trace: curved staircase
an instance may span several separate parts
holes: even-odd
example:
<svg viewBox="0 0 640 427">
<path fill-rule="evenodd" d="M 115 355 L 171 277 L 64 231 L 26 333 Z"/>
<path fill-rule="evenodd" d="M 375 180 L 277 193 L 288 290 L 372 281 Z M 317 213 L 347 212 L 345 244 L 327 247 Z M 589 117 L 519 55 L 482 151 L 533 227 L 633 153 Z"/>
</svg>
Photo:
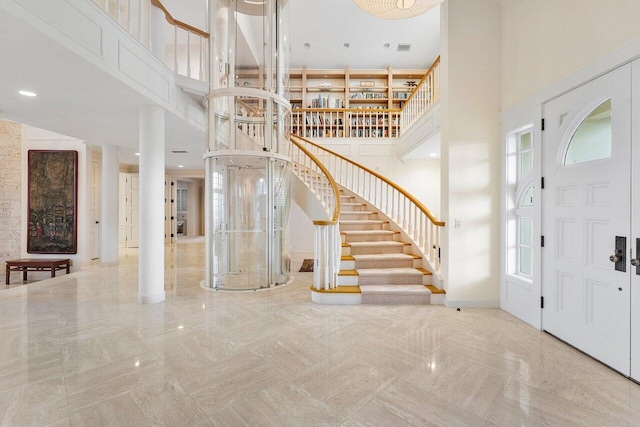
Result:
<svg viewBox="0 0 640 427">
<path fill-rule="evenodd" d="M 392 229 L 391 223 L 376 209 L 354 195 L 347 194 L 343 188 L 341 195 L 340 231 L 342 243 L 342 255 L 338 280 L 338 287 L 334 292 L 334 303 L 350 303 L 350 299 L 344 297 L 347 290 L 360 295 L 359 304 L 420 304 L 441 303 L 444 292 L 432 285 L 432 273 L 424 268 L 421 256 L 412 253 L 412 244 L 402 240 L 400 231 Z M 357 303 L 357 298 L 351 298 L 351 303 Z"/>
</svg>

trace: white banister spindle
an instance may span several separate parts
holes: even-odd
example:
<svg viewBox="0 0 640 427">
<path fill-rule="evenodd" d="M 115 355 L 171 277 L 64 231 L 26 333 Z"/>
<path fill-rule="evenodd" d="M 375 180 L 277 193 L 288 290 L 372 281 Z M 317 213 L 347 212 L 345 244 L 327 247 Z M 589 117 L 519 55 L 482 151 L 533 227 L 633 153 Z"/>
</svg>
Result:
<svg viewBox="0 0 640 427">
<path fill-rule="evenodd" d="M 117 0 L 116 3 L 116 19 L 119 24 L 122 25 L 122 21 L 121 4 L 121 0 Z"/>
<path fill-rule="evenodd" d="M 192 77 L 191 74 L 191 32 L 189 29 L 187 32 L 187 77 Z"/>
<path fill-rule="evenodd" d="M 177 75 L 178 71 L 178 27 L 174 25 L 174 71 Z"/>
<path fill-rule="evenodd" d="M 127 26 L 129 33 L 133 34 L 134 33 L 133 29 L 132 12 L 132 0 L 127 0 Z"/>
</svg>

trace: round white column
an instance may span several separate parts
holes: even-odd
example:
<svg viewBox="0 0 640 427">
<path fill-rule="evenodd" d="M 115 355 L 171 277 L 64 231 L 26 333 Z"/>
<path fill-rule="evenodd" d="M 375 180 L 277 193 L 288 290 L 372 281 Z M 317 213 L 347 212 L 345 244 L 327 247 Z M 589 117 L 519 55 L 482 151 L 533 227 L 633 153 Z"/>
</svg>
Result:
<svg viewBox="0 0 640 427">
<path fill-rule="evenodd" d="M 103 266 L 114 265 L 118 264 L 119 228 L 119 168 L 118 147 L 111 145 L 103 145 L 102 150 L 101 181 L 101 249 L 100 253 L 101 263 Z"/>
<path fill-rule="evenodd" d="M 150 5 L 150 32 L 151 52 L 163 62 L 165 62 L 166 48 L 166 19 L 164 13 L 160 8 Z"/>
<path fill-rule="evenodd" d="M 139 276 L 138 303 L 154 303 L 164 301 L 165 297 L 164 284 L 164 216 L 165 148 L 165 111 L 160 107 L 142 104 L 139 108 L 139 150 L 140 154 L 139 169 L 139 225 Z"/>
</svg>

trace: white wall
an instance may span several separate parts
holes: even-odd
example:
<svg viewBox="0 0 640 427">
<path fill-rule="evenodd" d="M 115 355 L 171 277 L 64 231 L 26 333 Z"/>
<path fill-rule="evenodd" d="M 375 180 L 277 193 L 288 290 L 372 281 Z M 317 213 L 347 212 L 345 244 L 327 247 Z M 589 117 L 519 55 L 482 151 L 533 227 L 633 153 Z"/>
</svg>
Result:
<svg viewBox="0 0 640 427">
<path fill-rule="evenodd" d="M 314 251 L 314 228 L 312 220 L 307 215 L 300 207 L 298 204 L 292 201 L 291 204 L 289 222 L 290 244 L 290 252 L 293 253 L 302 254 L 306 257 L 312 258 Z M 292 266 L 293 270 L 296 266 Z"/>
<path fill-rule="evenodd" d="M 640 14 L 640 0 L 507 0 L 502 7 L 502 108 L 506 109 L 537 93 L 629 40 L 640 36 L 640 26 L 637 21 Z"/>
<path fill-rule="evenodd" d="M 88 221 L 90 217 L 89 212 L 90 188 L 87 184 L 88 179 L 91 175 L 91 152 L 84 143 L 80 140 L 24 125 L 23 129 L 22 170 L 22 180 L 23 184 L 22 195 L 24 202 L 22 206 L 22 240 L 21 247 L 22 257 L 63 258 L 70 258 L 73 263 L 72 271 L 80 269 L 90 261 L 91 255 L 88 245 L 90 233 Z M 77 213 L 77 254 L 54 254 L 50 255 L 42 254 L 27 254 L 27 234 L 23 230 L 27 230 L 28 190 L 26 183 L 28 182 L 28 150 L 43 150 L 43 149 L 66 150 L 74 150 L 78 152 L 78 180 Z M 36 272 L 29 276 L 35 279 L 39 278 Z M 46 272 L 42 278 L 48 277 L 50 273 Z"/>
<path fill-rule="evenodd" d="M 438 217 L 440 216 L 440 159 L 410 159 L 400 160 L 397 156 L 397 141 L 393 139 L 385 139 L 381 138 L 377 140 L 348 138 L 333 141 L 325 139 L 310 139 L 325 147 L 367 167 L 379 173 L 400 185 L 421 201 L 430 211 Z"/>
<path fill-rule="evenodd" d="M 442 188 L 441 217 L 447 223 L 442 233 L 442 272 L 447 293 L 446 305 L 453 306 L 499 307 L 499 193 L 500 187 L 499 136 L 501 40 L 501 7 L 493 0 L 446 0 L 441 7 L 442 54 L 441 64 L 442 142 L 441 146 Z M 456 229 L 456 220 L 461 225 Z"/>
</svg>

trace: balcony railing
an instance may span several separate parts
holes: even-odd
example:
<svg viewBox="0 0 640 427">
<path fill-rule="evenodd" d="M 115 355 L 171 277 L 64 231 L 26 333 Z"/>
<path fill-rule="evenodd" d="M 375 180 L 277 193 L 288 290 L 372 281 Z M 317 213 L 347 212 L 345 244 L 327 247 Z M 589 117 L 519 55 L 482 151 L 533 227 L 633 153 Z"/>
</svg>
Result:
<svg viewBox="0 0 640 427">
<path fill-rule="evenodd" d="M 438 57 L 418 85 L 402 108 L 401 119 L 401 131 L 405 132 L 425 113 L 440 99 L 440 57 Z"/>
<path fill-rule="evenodd" d="M 207 81 L 208 47 L 209 33 L 175 19 L 159 0 L 92 0 L 96 4 L 110 16 L 143 45 L 152 50 L 153 31 L 162 31 L 167 41 L 165 47 L 161 49 L 161 58 L 176 74 L 198 80 Z M 166 25 L 162 28 L 153 28 L 152 17 L 152 8 L 156 8 L 164 14 Z"/>
<path fill-rule="evenodd" d="M 400 135 L 400 110 L 378 109 L 293 109 L 292 114 L 292 134 L 308 138 L 394 138 Z"/>
</svg>

